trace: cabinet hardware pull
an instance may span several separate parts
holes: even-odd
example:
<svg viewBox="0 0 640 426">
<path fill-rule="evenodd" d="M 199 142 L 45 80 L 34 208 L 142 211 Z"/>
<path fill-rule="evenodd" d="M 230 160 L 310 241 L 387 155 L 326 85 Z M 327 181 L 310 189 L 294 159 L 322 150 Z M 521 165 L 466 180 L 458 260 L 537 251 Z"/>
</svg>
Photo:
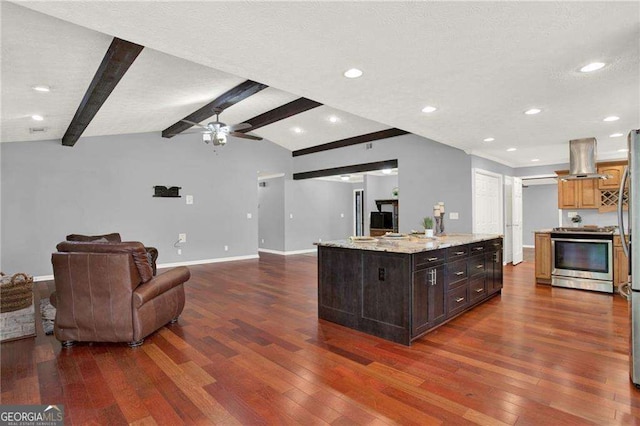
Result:
<svg viewBox="0 0 640 426">
<path fill-rule="evenodd" d="M 463 251 L 458 251 L 453 253 L 456 255 L 462 255 L 466 253 Z"/>
<path fill-rule="evenodd" d="M 437 257 L 434 257 L 426 259 L 430 262 L 438 260 L 438 259 Z"/>
<path fill-rule="evenodd" d="M 496 253 L 494 255 L 494 261 L 495 263 L 499 263 L 499 255 L 500 254 Z"/>
<path fill-rule="evenodd" d="M 458 303 L 462 302 L 463 300 L 464 302 L 464 297 L 459 297 L 461 298 L 457 298 L 456 301 Z"/>
<path fill-rule="evenodd" d="M 436 284 L 436 270 L 434 269 L 433 268 L 430 272 L 430 284 L 431 286 L 435 286 Z"/>
<path fill-rule="evenodd" d="M 481 269 L 484 268 L 484 265 L 477 265 L 476 267 L 477 269 Z"/>
<path fill-rule="evenodd" d="M 483 247 L 477 247 L 475 248 L 474 249 L 474 250 L 479 251 L 483 250 L 485 248 Z"/>
<path fill-rule="evenodd" d="M 484 291 L 484 289 L 482 288 L 479 288 L 475 289 L 475 291 L 476 293 L 480 293 Z"/>
<path fill-rule="evenodd" d="M 464 274 L 464 272 L 462 271 L 457 272 L 455 274 L 456 276 L 460 276 Z"/>
</svg>

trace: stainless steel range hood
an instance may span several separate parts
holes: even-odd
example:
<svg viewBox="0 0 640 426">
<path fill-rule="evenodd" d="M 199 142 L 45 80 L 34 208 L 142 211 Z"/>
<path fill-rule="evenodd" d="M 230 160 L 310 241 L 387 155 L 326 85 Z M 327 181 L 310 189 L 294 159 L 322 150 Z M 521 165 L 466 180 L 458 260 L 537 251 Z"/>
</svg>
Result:
<svg viewBox="0 0 640 426">
<path fill-rule="evenodd" d="M 611 176 L 598 174 L 597 169 L 596 160 L 597 142 L 595 138 L 584 138 L 570 141 L 570 170 L 568 175 L 561 178 L 564 181 L 569 180 L 592 179 L 596 178 L 601 179 L 606 179 Z"/>
</svg>

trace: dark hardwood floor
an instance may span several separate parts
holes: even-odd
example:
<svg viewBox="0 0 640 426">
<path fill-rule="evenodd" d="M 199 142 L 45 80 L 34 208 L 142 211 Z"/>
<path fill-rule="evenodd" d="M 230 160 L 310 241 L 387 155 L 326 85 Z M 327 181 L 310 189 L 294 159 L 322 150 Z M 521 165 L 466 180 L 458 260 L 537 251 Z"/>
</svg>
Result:
<svg viewBox="0 0 640 426">
<path fill-rule="evenodd" d="M 38 337 L 1 344 L 1 404 L 65 404 L 66 424 L 339 424 L 450 424 L 519 425 L 640 424 L 640 393 L 628 379 L 628 306 L 622 297 L 537 285 L 533 282 L 533 263 L 505 267 L 505 284 L 502 294 L 431 333 L 407 348 L 317 319 L 316 256 L 309 255 L 283 257 L 263 254 L 260 259 L 190 267 L 193 275 L 187 286 L 187 304 L 178 324 L 164 328 L 146 339 L 142 347 L 132 350 L 125 344 L 83 344 L 64 351 L 53 336 L 45 336 L 38 320 Z M 48 295 L 52 284 L 39 284 L 40 296 Z"/>
</svg>

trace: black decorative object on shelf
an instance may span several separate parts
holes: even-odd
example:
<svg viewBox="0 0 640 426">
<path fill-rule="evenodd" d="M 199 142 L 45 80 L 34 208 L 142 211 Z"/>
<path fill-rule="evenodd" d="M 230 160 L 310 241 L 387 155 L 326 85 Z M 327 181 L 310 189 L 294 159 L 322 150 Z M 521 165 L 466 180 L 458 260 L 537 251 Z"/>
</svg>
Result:
<svg viewBox="0 0 640 426">
<path fill-rule="evenodd" d="M 180 198 L 179 191 L 182 188 L 180 187 L 175 186 L 167 188 L 166 186 L 154 186 L 154 192 L 155 190 L 153 197 L 169 197 Z"/>
</svg>

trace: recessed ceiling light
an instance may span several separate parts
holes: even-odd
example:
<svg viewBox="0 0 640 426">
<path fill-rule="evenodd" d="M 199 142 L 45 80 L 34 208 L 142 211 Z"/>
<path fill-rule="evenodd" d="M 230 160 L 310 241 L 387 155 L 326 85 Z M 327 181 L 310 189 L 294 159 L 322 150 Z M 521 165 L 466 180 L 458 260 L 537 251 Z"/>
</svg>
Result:
<svg viewBox="0 0 640 426">
<path fill-rule="evenodd" d="M 358 78 L 362 76 L 364 74 L 363 73 L 360 69 L 354 68 L 352 68 L 344 72 L 344 76 L 348 78 Z"/>
<path fill-rule="evenodd" d="M 382 169 L 382 173 L 384 174 L 388 174 L 387 175 L 392 173 L 392 169 Z"/>
<path fill-rule="evenodd" d="M 430 113 L 436 111 L 437 109 L 436 107 L 430 106 L 425 106 L 422 110 L 422 112 L 426 113 Z"/>
<path fill-rule="evenodd" d="M 302 129 L 299 127 L 296 127 L 292 128 L 292 130 L 294 133 L 300 134 L 303 133 L 303 129 Z"/>
<path fill-rule="evenodd" d="M 340 121 L 340 119 L 336 116 L 331 116 L 327 119 L 332 123 L 336 123 Z"/>
<path fill-rule="evenodd" d="M 537 114 L 541 112 L 541 110 L 537 108 L 532 108 L 524 112 L 524 114 L 529 115 L 533 115 Z"/>
<path fill-rule="evenodd" d="M 530 161 L 532 162 L 537 162 L 541 161 L 537 158 L 535 158 Z"/>
<path fill-rule="evenodd" d="M 628 149 L 626 148 L 622 148 L 624 149 L 619 149 L 618 152 L 628 152 Z"/>
<path fill-rule="evenodd" d="M 344 181 L 348 181 L 350 178 L 350 176 L 348 175 L 342 175 L 341 174 L 340 179 Z"/>
<path fill-rule="evenodd" d="M 511 147 L 513 148 L 509 148 L 505 151 L 509 152 L 512 152 L 517 150 L 517 148 L 515 148 Z"/>
<path fill-rule="evenodd" d="M 489 137 L 482 140 L 485 142 L 491 142 L 495 140 L 493 137 Z"/>
<path fill-rule="evenodd" d="M 623 133 L 614 133 L 609 136 L 610 137 L 612 138 L 619 137 L 623 136 Z"/>
<path fill-rule="evenodd" d="M 620 119 L 619 118 L 618 116 L 609 116 L 605 118 L 604 117 L 603 121 L 608 122 L 616 121 Z"/>
<path fill-rule="evenodd" d="M 39 92 L 50 92 L 50 87 L 46 85 L 35 85 L 37 86 L 33 86 L 32 89 Z"/>
<path fill-rule="evenodd" d="M 32 115 L 31 118 L 36 121 L 42 121 L 44 120 L 43 116 L 39 115 Z"/>
<path fill-rule="evenodd" d="M 601 62 L 594 62 L 583 66 L 580 70 L 581 72 L 586 73 L 595 71 L 603 68 L 606 64 Z"/>
</svg>

